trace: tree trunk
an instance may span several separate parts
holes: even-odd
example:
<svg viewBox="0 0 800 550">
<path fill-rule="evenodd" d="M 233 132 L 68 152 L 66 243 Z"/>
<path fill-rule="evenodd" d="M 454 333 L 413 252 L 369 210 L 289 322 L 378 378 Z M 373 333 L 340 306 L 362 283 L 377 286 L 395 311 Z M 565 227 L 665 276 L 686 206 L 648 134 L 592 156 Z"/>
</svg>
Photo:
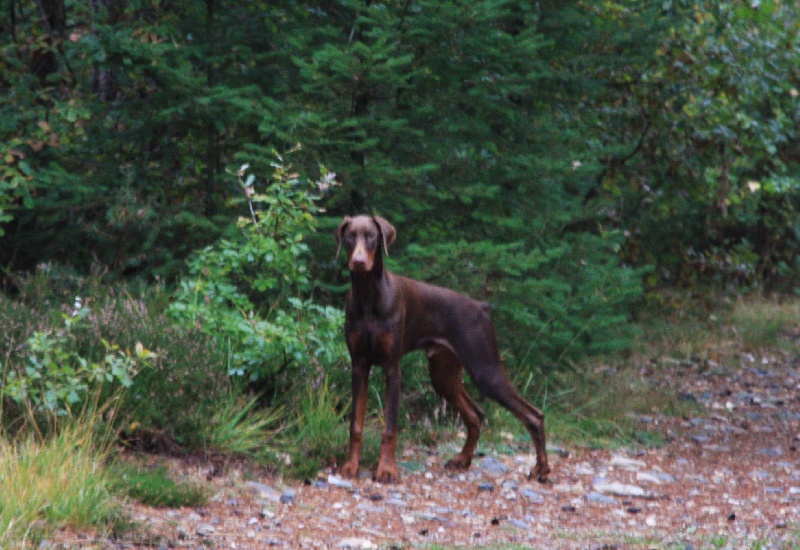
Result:
<svg viewBox="0 0 800 550">
<path fill-rule="evenodd" d="M 62 39 L 66 24 L 66 11 L 64 0 L 39 0 L 38 4 L 47 33 L 45 39 L 48 46 L 48 50 L 35 52 L 36 55 L 32 56 L 32 69 L 44 85 L 50 76 L 59 70 L 59 62 L 53 47 L 57 47 Z"/>
</svg>

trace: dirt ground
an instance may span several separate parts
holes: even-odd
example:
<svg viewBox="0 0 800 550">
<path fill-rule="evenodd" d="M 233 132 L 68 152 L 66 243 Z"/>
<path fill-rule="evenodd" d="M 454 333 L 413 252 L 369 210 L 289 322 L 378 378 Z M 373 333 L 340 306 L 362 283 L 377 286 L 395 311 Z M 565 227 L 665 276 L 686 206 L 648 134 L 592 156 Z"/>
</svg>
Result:
<svg viewBox="0 0 800 550">
<path fill-rule="evenodd" d="M 139 528 L 124 540 L 60 533 L 42 547 L 159 548 L 437 548 L 460 547 L 520 548 L 672 548 L 686 550 L 705 548 L 800 548 L 800 381 L 795 360 L 777 352 L 773 355 L 740 354 L 729 364 L 719 365 L 711 361 L 661 360 L 641 369 L 641 376 L 678 387 L 684 399 L 698 402 L 702 411 L 689 418 L 641 417 L 642 427 L 666 434 L 669 443 L 657 448 L 604 450 L 557 447 L 557 442 L 550 442 L 551 482 L 543 484 L 525 478 L 535 459 L 524 446 L 518 454 L 490 454 L 477 459 L 468 473 L 453 475 L 442 468 L 457 447 L 430 450 L 409 448 L 402 453 L 403 475 L 399 484 L 385 485 L 372 482 L 366 468 L 361 479 L 349 483 L 326 471 L 306 483 L 256 476 L 229 467 L 223 476 L 209 477 L 208 466 L 176 462 L 171 465 L 178 474 L 196 478 L 212 487 L 214 496 L 203 509 L 154 509 L 135 504 L 130 515 Z"/>
</svg>

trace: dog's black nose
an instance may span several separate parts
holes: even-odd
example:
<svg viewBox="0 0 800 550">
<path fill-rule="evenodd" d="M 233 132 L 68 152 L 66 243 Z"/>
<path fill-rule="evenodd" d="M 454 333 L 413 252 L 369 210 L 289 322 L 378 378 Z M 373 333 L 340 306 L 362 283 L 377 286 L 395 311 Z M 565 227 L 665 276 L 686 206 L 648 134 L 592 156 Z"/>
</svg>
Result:
<svg viewBox="0 0 800 550">
<path fill-rule="evenodd" d="M 366 255 L 357 254 L 352 256 L 350 260 L 350 269 L 354 271 L 362 271 L 366 270 L 367 266 L 367 259 Z"/>
</svg>

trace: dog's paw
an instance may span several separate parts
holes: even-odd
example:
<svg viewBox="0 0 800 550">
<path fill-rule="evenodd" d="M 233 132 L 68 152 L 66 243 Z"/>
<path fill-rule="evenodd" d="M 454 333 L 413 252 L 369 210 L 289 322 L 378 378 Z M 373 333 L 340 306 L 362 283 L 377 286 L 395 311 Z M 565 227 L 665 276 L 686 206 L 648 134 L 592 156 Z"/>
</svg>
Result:
<svg viewBox="0 0 800 550">
<path fill-rule="evenodd" d="M 530 472 L 528 479 L 535 479 L 541 483 L 548 483 L 548 476 L 551 470 L 550 470 L 549 466 L 545 465 L 537 464 Z"/>
<path fill-rule="evenodd" d="M 347 461 L 338 471 L 339 475 L 345 478 L 356 478 L 358 474 L 359 466 L 358 461 Z"/>
<path fill-rule="evenodd" d="M 395 483 L 399 482 L 399 475 L 396 467 L 380 466 L 380 464 L 376 472 L 375 481 L 388 484 Z"/>
<path fill-rule="evenodd" d="M 465 457 L 459 454 L 452 459 L 448 461 L 445 465 L 445 469 L 451 471 L 463 471 L 469 469 L 471 463 L 471 459 Z"/>
</svg>

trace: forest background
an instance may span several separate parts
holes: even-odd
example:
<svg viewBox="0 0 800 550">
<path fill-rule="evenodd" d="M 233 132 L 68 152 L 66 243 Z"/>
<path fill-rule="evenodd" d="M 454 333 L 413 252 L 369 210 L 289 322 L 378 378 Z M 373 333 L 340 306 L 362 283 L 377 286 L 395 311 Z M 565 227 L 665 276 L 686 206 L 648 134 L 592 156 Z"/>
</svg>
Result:
<svg viewBox="0 0 800 550">
<path fill-rule="evenodd" d="M 169 450 L 234 449 L 228 428 L 257 411 L 293 436 L 297 453 L 323 463 L 343 445 L 349 373 L 341 330 L 347 271 L 335 257 L 333 230 L 345 214 L 376 213 L 388 218 L 399 232 L 388 263 L 396 271 L 464 292 L 492 304 L 504 358 L 517 383 L 540 404 L 546 391 L 563 388 L 562 372 L 584 374 L 586 357 L 629 351 L 641 312 L 676 307 L 663 289 L 681 289 L 710 298 L 756 291 L 792 295 L 799 284 L 800 174 L 800 9 L 794 2 L 768 1 L 367 1 L 9 0 L 0 9 L 0 264 L 4 267 L 0 303 L 3 424 L 10 427 L 30 413 L 63 415 L 114 395 L 120 436 L 131 446 Z M 406 369 L 405 390 L 410 425 L 435 401 L 424 367 Z M 339 439 L 316 444 L 309 431 Z M 308 426 L 314 411 L 330 425 Z"/>
</svg>

